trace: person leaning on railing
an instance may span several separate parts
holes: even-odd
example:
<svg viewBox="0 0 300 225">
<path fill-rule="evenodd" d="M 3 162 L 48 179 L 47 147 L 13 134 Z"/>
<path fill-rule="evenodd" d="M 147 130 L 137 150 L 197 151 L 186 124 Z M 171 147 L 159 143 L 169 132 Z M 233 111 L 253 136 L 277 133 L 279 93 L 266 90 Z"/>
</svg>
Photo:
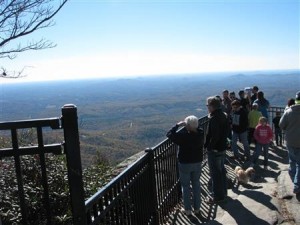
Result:
<svg viewBox="0 0 300 225">
<path fill-rule="evenodd" d="M 181 183 L 183 197 L 184 209 L 184 213 L 189 216 L 192 214 L 191 199 L 190 183 L 192 184 L 193 198 L 193 203 L 194 213 L 200 215 L 201 198 L 200 183 L 201 167 L 201 163 L 203 159 L 203 151 L 204 133 L 202 129 L 198 128 L 198 118 L 194 116 L 190 116 L 179 122 L 167 133 L 167 137 L 176 144 L 179 145 L 178 159 L 180 183 Z M 183 127 L 183 129 L 177 132 L 179 127 Z"/>
</svg>

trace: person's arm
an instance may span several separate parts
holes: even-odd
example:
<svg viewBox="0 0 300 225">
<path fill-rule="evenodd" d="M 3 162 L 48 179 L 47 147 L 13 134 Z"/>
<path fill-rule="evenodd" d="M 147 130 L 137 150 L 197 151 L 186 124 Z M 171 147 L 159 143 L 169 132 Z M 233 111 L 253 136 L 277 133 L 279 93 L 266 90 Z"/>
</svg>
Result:
<svg viewBox="0 0 300 225">
<path fill-rule="evenodd" d="M 185 126 L 185 122 L 180 122 L 175 125 L 175 126 L 170 129 L 166 136 L 172 141 L 176 144 L 181 145 L 183 141 L 182 136 L 181 134 L 177 132 L 178 128 L 182 126 Z"/>
<path fill-rule="evenodd" d="M 287 119 L 288 116 L 286 112 L 285 112 L 281 118 L 279 122 L 279 126 L 282 130 L 286 130 L 286 129 L 288 125 L 288 117 Z"/>
</svg>

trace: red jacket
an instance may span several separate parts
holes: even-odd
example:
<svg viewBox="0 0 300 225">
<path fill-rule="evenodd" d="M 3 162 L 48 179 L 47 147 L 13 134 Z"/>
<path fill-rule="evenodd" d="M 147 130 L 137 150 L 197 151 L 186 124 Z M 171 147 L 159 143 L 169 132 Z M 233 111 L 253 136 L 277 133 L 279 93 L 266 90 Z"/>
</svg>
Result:
<svg viewBox="0 0 300 225">
<path fill-rule="evenodd" d="M 254 133 L 254 137 L 256 141 L 260 144 L 268 144 L 272 141 L 273 135 L 273 133 L 271 127 L 269 125 L 263 126 L 260 123 L 256 128 Z"/>
</svg>

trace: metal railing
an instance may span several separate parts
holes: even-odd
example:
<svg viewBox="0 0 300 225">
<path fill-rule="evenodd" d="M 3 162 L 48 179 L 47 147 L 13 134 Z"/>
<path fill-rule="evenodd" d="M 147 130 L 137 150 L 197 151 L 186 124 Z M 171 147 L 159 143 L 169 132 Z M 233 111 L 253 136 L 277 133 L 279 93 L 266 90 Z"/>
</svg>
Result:
<svg viewBox="0 0 300 225">
<path fill-rule="evenodd" d="M 66 154 L 68 174 L 68 178 L 73 220 L 75 225 L 80 225 L 84 224 L 85 218 L 84 195 L 81 163 L 77 118 L 77 108 L 73 105 L 65 105 L 62 109 L 62 117 L 43 119 L 22 121 L 6 122 L 0 123 L 0 131 L 10 131 L 11 148 L 0 149 L 0 158 L 10 157 L 14 158 L 15 169 L 18 189 L 18 195 L 22 217 L 21 225 L 25 225 L 29 224 L 28 217 L 27 204 L 25 200 L 25 193 L 22 174 L 21 156 L 28 155 L 39 155 L 40 160 L 41 176 L 43 192 L 43 201 L 46 217 L 46 224 L 49 225 L 53 224 L 52 210 L 49 197 L 49 188 L 47 176 L 47 172 L 45 158 L 45 154 L 49 153 L 58 154 Z M 17 131 L 22 129 L 36 129 L 38 146 L 19 146 L 20 142 Z M 49 128 L 53 130 L 60 129 L 64 129 L 64 143 L 44 144 L 43 135 L 43 128 Z"/>
<path fill-rule="evenodd" d="M 178 171 L 177 162 L 177 145 L 167 139 L 154 147 L 146 150 L 144 155 L 89 199 L 85 202 L 86 208 L 87 224 L 108 224 L 112 225 L 125 224 L 161 224 L 172 211 L 177 204 L 181 201 L 181 196 Z M 198 120 L 206 135 L 208 122 L 208 117 L 204 117 Z M 206 158 L 206 152 L 203 157 Z"/>
<path fill-rule="evenodd" d="M 271 126 L 274 133 L 275 135 L 275 128 L 273 123 L 272 122 L 275 117 L 276 117 L 276 113 L 280 112 L 281 116 L 284 114 L 285 108 L 281 107 L 273 106 L 268 109 L 269 114 L 269 118 L 270 126 Z M 284 143 L 285 137 L 284 131 L 280 131 L 282 132 L 282 143 Z"/>
</svg>

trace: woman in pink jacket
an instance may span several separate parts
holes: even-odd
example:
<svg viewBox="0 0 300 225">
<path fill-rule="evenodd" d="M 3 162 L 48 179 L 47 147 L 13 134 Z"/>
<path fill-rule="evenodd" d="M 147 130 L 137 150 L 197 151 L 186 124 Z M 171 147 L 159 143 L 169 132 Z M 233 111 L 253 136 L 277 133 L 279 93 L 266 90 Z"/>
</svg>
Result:
<svg viewBox="0 0 300 225">
<path fill-rule="evenodd" d="M 259 157 L 263 149 L 264 159 L 264 169 L 267 169 L 268 167 L 268 151 L 271 140 L 272 142 L 273 137 L 273 133 L 271 128 L 268 124 L 268 122 L 267 118 L 263 117 L 260 117 L 259 122 L 254 132 L 254 137 L 256 141 L 256 147 L 255 152 L 253 156 L 253 164 L 256 164 L 257 160 Z"/>
</svg>

